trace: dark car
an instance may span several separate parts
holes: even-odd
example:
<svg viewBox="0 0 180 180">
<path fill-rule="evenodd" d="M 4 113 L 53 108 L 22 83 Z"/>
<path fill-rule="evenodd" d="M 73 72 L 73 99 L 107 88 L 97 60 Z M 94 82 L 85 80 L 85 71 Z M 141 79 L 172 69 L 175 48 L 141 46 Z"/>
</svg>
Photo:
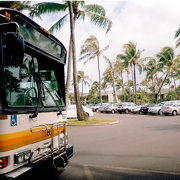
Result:
<svg viewBox="0 0 180 180">
<path fill-rule="evenodd" d="M 145 104 L 143 105 L 142 105 L 140 109 L 140 113 L 147 114 L 148 114 L 148 111 L 150 107 L 154 107 L 153 106 L 152 104 Z"/>
</svg>

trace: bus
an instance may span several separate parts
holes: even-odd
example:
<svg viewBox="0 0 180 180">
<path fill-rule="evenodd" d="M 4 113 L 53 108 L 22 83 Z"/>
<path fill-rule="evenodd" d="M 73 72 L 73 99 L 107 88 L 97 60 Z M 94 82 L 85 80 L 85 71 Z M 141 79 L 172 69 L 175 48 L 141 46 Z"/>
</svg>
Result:
<svg viewBox="0 0 180 180">
<path fill-rule="evenodd" d="M 15 10 L 4 8 L 0 8 L 0 176 L 7 178 L 15 178 L 32 169 L 43 162 L 50 161 L 55 169 L 60 170 L 68 164 L 68 160 L 73 156 L 73 145 L 68 143 L 65 98 L 65 81 L 64 68 L 66 61 L 66 50 L 64 46 L 61 42 L 42 27 L 23 14 Z"/>
</svg>

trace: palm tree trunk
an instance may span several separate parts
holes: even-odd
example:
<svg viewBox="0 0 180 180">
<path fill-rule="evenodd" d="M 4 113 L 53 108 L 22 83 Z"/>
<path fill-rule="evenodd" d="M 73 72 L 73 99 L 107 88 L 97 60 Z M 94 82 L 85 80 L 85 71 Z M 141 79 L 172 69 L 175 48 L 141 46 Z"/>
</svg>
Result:
<svg viewBox="0 0 180 180">
<path fill-rule="evenodd" d="M 102 105 L 102 101 L 101 88 L 101 80 L 100 67 L 99 56 L 97 56 L 98 66 L 99 82 L 99 96 L 101 105 Z"/>
<path fill-rule="evenodd" d="M 168 76 L 168 72 L 165 77 L 160 86 L 157 94 L 156 103 L 158 103 L 158 97 L 161 91 L 161 89 Z"/>
<path fill-rule="evenodd" d="M 83 88 L 84 80 L 82 78 L 82 93 L 81 97 L 82 95 L 82 100 L 81 100 L 83 103 Z"/>
<path fill-rule="evenodd" d="M 113 71 L 113 83 L 112 81 L 113 85 L 113 103 L 117 103 L 116 95 L 115 82 L 114 83 L 115 76 Z"/>
<path fill-rule="evenodd" d="M 134 65 L 134 86 L 135 100 L 135 104 L 137 104 L 137 99 L 136 86 L 136 77 L 135 64 Z"/>
<path fill-rule="evenodd" d="M 133 88 L 132 89 L 133 93 L 133 97 L 132 98 L 134 103 L 134 78 L 133 74 L 132 65 L 131 66 L 131 71 L 133 84 Z"/>
<path fill-rule="evenodd" d="M 123 85 L 122 88 L 123 100 L 125 103 L 125 94 L 124 85 L 122 72 L 121 70 L 121 74 L 122 84 Z"/>
<path fill-rule="evenodd" d="M 77 72 L 76 55 L 75 38 L 74 31 L 75 19 L 76 21 L 77 14 L 74 14 L 74 20 L 73 18 L 73 12 L 72 5 L 72 1 L 68 1 L 69 10 L 70 14 L 70 25 L 72 41 L 72 47 L 73 63 L 73 75 L 74 87 L 75 99 L 76 103 L 77 115 L 78 120 L 87 120 L 88 118 L 88 117 L 84 111 L 82 107 L 82 105 L 80 99 L 78 86 L 77 79 Z"/>
<path fill-rule="evenodd" d="M 70 83 L 71 77 L 71 66 L 72 62 L 71 64 L 72 60 L 71 62 L 72 56 L 72 37 L 70 37 L 69 48 L 68 60 L 67 75 L 66 83 L 65 92 L 66 95 L 65 96 L 66 106 L 68 106 L 69 102 L 68 103 L 69 100 L 69 96 L 68 98 L 69 94 Z"/>
<path fill-rule="evenodd" d="M 174 91 L 176 91 L 176 81 L 174 76 L 173 75 L 174 87 Z"/>
</svg>

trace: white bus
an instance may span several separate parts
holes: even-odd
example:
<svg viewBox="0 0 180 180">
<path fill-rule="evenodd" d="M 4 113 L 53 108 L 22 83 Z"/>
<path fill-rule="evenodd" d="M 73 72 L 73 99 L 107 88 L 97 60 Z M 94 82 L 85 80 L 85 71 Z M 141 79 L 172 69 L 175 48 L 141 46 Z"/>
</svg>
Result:
<svg viewBox="0 0 180 180">
<path fill-rule="evenodd" d="M 73 146 L 68 143 L 67 127 L 65 101 L 64 70 L 64 66 L 66 62 L 66 50 L 62 43 L 43 28 L 21 13 L 11 9 L 0 8 L 0 13 L 0 176 L 11 178 L 15 178 L 31 169 L 38 164 L 45 161 L 51 161 L 53 166 L 59 170 L 66 166 L 69 158 L 73 156 Z"/>
</svg>

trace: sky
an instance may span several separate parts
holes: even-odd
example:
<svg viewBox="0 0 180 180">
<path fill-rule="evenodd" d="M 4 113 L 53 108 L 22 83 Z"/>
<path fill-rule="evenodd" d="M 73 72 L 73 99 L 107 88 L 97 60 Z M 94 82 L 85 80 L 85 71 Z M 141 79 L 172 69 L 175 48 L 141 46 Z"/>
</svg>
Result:
<svg viewBox="0 0 180 180">
<path fill-rule="evenodd" d="M 84 1 L 88 4 L 97 4 L 102 5 L 105 9 L 106 15 L 113 23 L 112 27 L 108 33 L 105 33 L 105 29 L 97 27 L 93 24 L 87 19 L 84 22 L 79 19 L 76 23 L 75 36 L 76 42 L 77 60 L 80 56 L 80 49 L 85 39 L 89 37 L 90 35 L 94 35 L 98 39 L 101 50 L 107 45 L 109 45 L 109 49 L 104 53 L 107 57 L 113 61 L 115 61 L 117 54 L 123 53 L 123 44 L 127 43 L 130 41 L 137 43 L 137 49 L 144 50 L 141 57 L 152 57 L 156 55 L 165 46 L 169 46 L 175 49 L 175 45 L 176 41 L 174 37 L 176 31 L 180 26 L 180 10 L 179 12 L 180 5 L 180 1 L 176 0 L 125 0 L 127 1 L 119 0 L 98 0 L 94 1 Z M 92 81 L 98 81 L 97 59 L 93 59 L 84 66 L 83 62 L 77 61 L 78 70 L 84 71 L 86 76 L 87 74 Z M 34 20 L 43 27 L 48 30 L 57 20 L 64 15 L 60 13 L 58 14 L 50 15 L 43 15 L 42 20 L 36 17 Z M 60 31 L 53 33 L 65 46 L 68 49 L 70 33 L 68 19 Z M 100 60 L 101 70 L 101 75 L 108 66 L 104 59 L 101 56 Z M 138 75 L 137 82 L 138 84 L 144 78 L 144 74 L 142 75 Z M 176 49 L 177 55 L 180 49 Z"/>
</svg>

